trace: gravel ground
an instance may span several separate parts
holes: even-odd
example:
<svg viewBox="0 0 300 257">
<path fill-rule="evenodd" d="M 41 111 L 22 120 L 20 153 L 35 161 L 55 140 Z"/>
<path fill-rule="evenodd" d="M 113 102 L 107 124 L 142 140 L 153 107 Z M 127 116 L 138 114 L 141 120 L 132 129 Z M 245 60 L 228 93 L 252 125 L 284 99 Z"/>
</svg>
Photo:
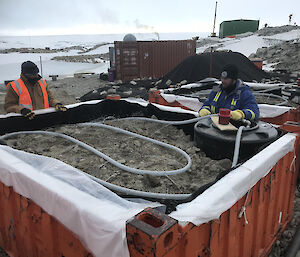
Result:
<svg viewBox="0 0 300 257">
<path fill-rule="evenodd" d="M 300 39 L 298 36 L 298 40 L 294 40 L 286 41 L 278 40 L 277 44 L 273 46 L 267 47 L 259 48 L 255 54 L 251 54 L 249 57 L 254 58 L 256 57 L 261 58 L 268 63 L 274 63 L 273 68 L 276 70 L 285 70 L 289 73 L 292 73 L 295 77 L 299 76 L 300 72 L 300 65 L 299 61 L 300 55 Z M 260 36 L 270 36 L 286 32 L 293 30 L 298 30 L 300 35 L 300 26 L 284 25 L 286 26 L 274 27 L 266 27 L 254 33 Z M 265 40 L 267 38 L 262 38 Z"/>
<path fill-rule="evenodd" d="M 68 52 L 72 50 L 78 50 L 78 54 L 87 53 L 100 47 L 106 45 L 110 43 L 99 43 L 101 44 L 97 44 L 92 47 L 87 47 L 80 45 L 74 45 L 69 47 L 59 48 L 52 48 L 52 49 L 48 47 L 42 48 L 17 48 L 1 49 L 0 52 L 1 54 L 12 53 L 53 53 L 64 52 Z"/>
<path fill-rule="evenodd" d="M 277 34 L 288 32 L 292 30 L 299 29 L 300 29 L 300 27 L 296 25 L 283 25 L 285 26 L 270 27 L 266 27 L 261 29 L 254 33 L 260 36 L 271 36 Z"/>
<path fill-rule="evenodd" d="M 298 41 L 294 40 L 283 42 L 274 46 L 269 47 L 259 48 L 256 53 L 249 56 L 253 58 L 260 58 L 269 63 L 275 63 L 272 67 L 276 70 L 285 70 L 296 75 L 300 73 L 300 65 L 299 61 L 300 57 L 300 38 Z M 300 34 L 300 28 L 299 30 L 299 36 Z"/>
<path fill-rule="evenodd" d="M 105 61 L 109 62 L 109 58 L 108 53 L 106 54 L 102 54 L 84 55 L 64 56 L 57 56 L 52 58 L 51 60 L 61 61 L 70 62 L 89 63 L 97 63 Z"/>
<path fill-rule="evenodd" d="M 137 175 L 122 171 L 116 167 L 76 145 L 65 141 L 64 139 L 41 135 L 26 135 L 7 140 L 8 144 L 15 148 L 56 158 L 90 174 L 114 184 L 138 190 L 160 193 L 192 193 L 201 186 L 213 181 L 220 172 L 231 167 L 231 161 L 227 159 L 216 161 L 206 157 L 204 153 L 194 146 L 188 135 L 185 135 L 183 131 L 171 126 L 162 126 L 156 123 L 139 121 L 110 121 L 106 123 L 156 139 L 176 146 L 187 152 L 191 156 L 193 163 L 191 169 L 187 172 L 180 174 L 160 177 L 148 175 Z M 105 129 L 92 127 L 80 127 L 77 125 L 67 125 L 50 130 L 70 135 L 90 145 L 103 152 L 112 158 L 125 165 L 140 169 L 149 169 L 157 171 L 172 170 L 181 168 L 185 166 L 187 162 L 181 155 L 169 149 L 147 142 Z"/>
</svg>

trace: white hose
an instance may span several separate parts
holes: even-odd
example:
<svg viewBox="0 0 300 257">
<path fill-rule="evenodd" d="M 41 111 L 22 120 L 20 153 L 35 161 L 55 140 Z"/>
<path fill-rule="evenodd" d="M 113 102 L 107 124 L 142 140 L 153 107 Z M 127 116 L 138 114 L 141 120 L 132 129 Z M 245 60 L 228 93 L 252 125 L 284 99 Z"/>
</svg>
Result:
<svg viewBox="0 0 300 257">
<path fill-rule="evenodd" d="M 155 144 L 160 145 L 173 150 L 179 153 L 185 157 L 188 162 L 186 166 L 180 169 L 175 170 L 163 171 L 159 171 L 145 170 L 133 168 L 129 167 L 118 162 L 103 153 L 88 145 L 70 136 L 63 134 L 55 132 L 45 131 L 28 131 L 16 132 L 10 133 L 0 137 L 0 139 L 4 139 L 18 135 L 23 134 L 41 134 L 54 136 L 63 138 L 72 142 L 78 145 L 104 159 L 115 166 L 125 171 L 137 174 L 143 175 L 148 174 L 154 176 L 160 176 L 173 175 L 185 172 L 191 167 L 192 162 L 190 157 L 187 153 L 180 149 L 174 146 L 146 137 L 127 131 L 117 128 L 102 124 L 92 123 L 88 123 L 87 126 L 94 126 L 108 128 L 117 131 L 117 132 L 137 137 Z M 83 126 L 85 124 L 79 124 Z"/>
<path fill-rule="evenodd" d="M 149 121 L 163 124 L 178 125 L 182 125 L 196 122 L 208 117 L 217 116 L 217 114 L 212 114 L 212 115 L 201 117 L 191 119 L 182 121 L 172 121 L 158 120 L 149 118 L 139 117 L 133 117 L 118 119 L 116 120 L 130 120 Z M 235 146 L 233 159 L 232 166 L 233 167 L 237 164 L 239 156 L 239 151 L 241 139 L 242 132 L 245 127 L 244 126 L 240 126 L 237 133 L 235 142 Z M 194 126 L 196 127 L 197 126 L 197 122 Z"/>
<path fill-rule="evenodd" d="M 279 86 L 273 87 L 266 89 L 264 89 L 260 90 L 254 92 L 256 93 L 266 93 L 270 91 L 281 89 L 283 88 L 283 85 Z"/>
<path fill-rule="evenodd" d="M 188 154 L 176 147 L 170 145 L 144 136 L 118 128 L 103 124 L 97 123 L 83 123 L 79 126 L 93 126 L 105 128 L 113 130 L 117 132 L 125 134 L 139 138 L 168 148 L 176 151 L 183 155 L 188 161 L 188 164 L 183 168 L 177 170 L 169 171 L 159 171 L 141 170 L 129 167 L 119 163 L 108 156 L 104 154 L 92 147 L 70 136 L 63 134 L 55 132 L 45 131 L 27 131 L 15 132 L 0 136 L 0 139 L 4 140 L 4 139 L 18 135 L 25 134 L 39 134 L 50 135 L 63 138 L 81 146 L 86 149 L 103 158 L 109 162 L 123 170 L 134 173 L 139 174 L 148 174 L 156 176 L 165 176 L 169 174 L 176 174 L 181 173 L 186 171 L 190 168 L 191 164 L 191 160 Z M 140 197 L 144 197 L 158 199 L 185 200 L 192 196 L 192 194 L 169 194 L 146 192 L 127 188 L 115 185 L 95 177 L 80 170 L 78 171 L 89 177 L 93 180 L 112 190 L 119 192 L 126 195 L 134 195 Z M 140 117 L 132 118 L 125 118 L 120 120 L 139 120 L 150 121 L 158 123 L 174 125 L 182 125 L 186 124 L 193 123 L 202 119 L 218 115 L 214 114 L 209 116 L 200 117 L 183 121 L 168 121 L 158 120 Z M 238 159 L 240 140 L 243 127 L 238 130 L 236 141 L 234 155 L 234 159 L 232 167 L 236 165 Z"/>
<path fill-rule="evenodd" d="M 86 149 L 103 158 L 122 169 L 125 170 L 124 167 L 125 167 L 127 171 L 134 173 L 141 174 L 148 174 L 162 176 L 162 173 L 165 173 L 167 176 L 166 172 L 154 171 L 150 171 L 144 170 L 147 172 L 143 173 L 140 170 L 128 167 L 117 162 L 99 151 L 88 145 L 70 136 L 63 134 L 54 132 L 46 131 L 22 131 L 20 132 L 14 132 L 1 136 L 0 137 L 3 140 L 15 136 L 25 134 L 36 134 L 49 135 L 63 138 L 77 144 Z M 186 199 L 192 195 L 190 194 L 167 194 L 147 192 L 125 188 L 125 187 L 118 186 L 95 177 L 80 170 L 78 171 L 89 177 L 93 180 L 112 190 L 114 190 L 127 195 L 133 195 L 141 197 L 145 197 L 159 199 L 164 199 L 181 200 Z M 149 138 L 148 137 L 149 141 L 154 142 L 154 141 L 159 142 L 160 145 L 165 146 L 176 151 L 185 153 L 188 157 L 188 165 L 181 169 L 180 170 L 189 168 L 191 164 L 190 158 L 185 152 L 180 149 L 162 142 Z M 103 127 L 112 127 L 102 124 L 93 124 L 93 123 L 89 125 L 91 125 L 100 127 L 100 125 L 104 125 Z M 139 136 L 144 138 L 145 141 L 146 137 L 139 135 Z M 133 132 L 125 131 L 134 134 Z M 84 125 L 83 123 L 79 125 Z M 122 132 L 118 130 L 118 132 Z M 112 128 L 116 129 L 115 127 Z"/>
<path fill-rule="evenodd" d="M 132 117 L 116 119 L 119 121 L 120 120 L 131 120 L 146 121 L 150 121 L 156 123 L 164 124 L 169 125 L 184 125 L 192 123 L 195 123 L 203 119 L 214 116 L 218 116 L 218 114 L 211 114 L 211 115 L 200 117 L 195 118 L 181 121 L 174 121 L 160 120 L 148 118 L 140 117 Z"/>
<path fill-rule="evenodd" d="M 187 199 L 193 195 L 191 194 L 170 194 L 158 193 L 148 192 L 137 190 L 131 189 L 113 184 L 100 179 L 93 176 L 84 172 L 80 171 L 89 177 L 96 182 L 97 182 L 110 189 L 126 195 L 134 195 L 134 196 L 150 198 L 159 199 L 179 200 L 183 200 Z"/>
<path fill-rule="evenodd" d="M 276 95 L 272 94 L 264 93 L 257 93 L 253 92 L 254 97 L 255 96 L 259 96 L 270 97 L 276 98 L 283 101 L 277 104 L 274 104 L 278 106 L 284 105 L 288 103 L 288 100 L 281 96 Z"/>
<path fill-rule="evenodd" d="M 116 127 L 111 126 L 100 123 L 82 123 L 78 125 L 81 126 L 92 126 L 104 128 L 112 130 L 116 132 L 142 139 L 142 140 L 150 142 L 170 149 L 175 151 L 184 156 L 185 158 L 188 162 L 186 166 L 180 169 L 175 170 L 163 171 L 159 171 L 143 170 L 129 167 L 118 162 L 114 160 L 102 153 L 96 150 L 99 153 L 93 152 L 95 153 L 99 156 L 103 158 L 115 166 L 125 171 L 131 172 L 132 173 L 144 175 L 144 174 L 148 174 L 154 176 L 162 176 L 179 174 L 187 171 L 191 166 L 192 162 L 190 157 L 187 153 L 180 149 L 176 147 L 160 141 L 147 137 Z"/>
<path fill-rule="evenodd" d="M 235 142 L 235 146 L 233 159 L 232 166 L 230 167 L 234 167 L 237 164 L 239 156 L 239 151 L 240 147 L 241 137 L 244 127 L 245 128 L 244 126 L 240 126 L 237 133 Z"/>
</svg>

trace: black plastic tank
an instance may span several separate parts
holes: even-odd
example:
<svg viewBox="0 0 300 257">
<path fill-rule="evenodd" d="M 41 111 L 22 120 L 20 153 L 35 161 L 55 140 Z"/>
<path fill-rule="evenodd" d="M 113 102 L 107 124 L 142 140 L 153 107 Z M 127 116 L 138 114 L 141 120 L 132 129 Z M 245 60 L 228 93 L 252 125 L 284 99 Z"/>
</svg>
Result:
<svg viewBox="0 0 300 257">
<path fill-rule="evenodd" d="M 197 147 L 204 151 L 208 157 L 216 160 L 226 158 L 232 159 L 233 157 L 236 137 L 237 131 L 222 131 L 218 128 L 217 128 L 209 116 L 205 119 L 201 120 L 195 124 L 194 131 L 194 141 Z M 250 158 L 263 148 L 270 143 L 274 141 L 278 138 L 279 134 L 278 130 L 268 123 L 260 121 L 256 122 L 257 123 L 252 123 L 250 127 L 243 130 L 241 140 L 239 156 L 239 160 L 244 160 Z M 237 124 L 233 124 L 237 127 Z"/>
</svg>

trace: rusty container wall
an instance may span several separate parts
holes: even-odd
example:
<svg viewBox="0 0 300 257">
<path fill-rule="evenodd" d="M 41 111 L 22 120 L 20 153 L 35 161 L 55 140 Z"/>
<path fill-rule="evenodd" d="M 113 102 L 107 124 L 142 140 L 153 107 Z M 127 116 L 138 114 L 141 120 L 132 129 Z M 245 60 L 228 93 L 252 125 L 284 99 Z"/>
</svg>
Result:
<svg viewBox="0 0 300 257">
<path fill-rule="evenodd" d="M 270 250 L 272 245 L 285 228 L 292 217 L 293 203 L 297 176 L 299 171 L 300 159 L 300 124 L 295 122 L 288 122 L 281 126 L 283 130 L 297 133 L 298 137 L 295 144 L 294 152 L 289 153 L 279 160 L 269 173 L 259 181 L 251 190 L 248 197 L 244 196 L 229 209 L 221 215 L 220 219 L 198 226 L 189 223 L 182 227 L 174 220 L 167 215 L 148 212 L 137 215 L 138 222 L 134 226 L 129 222 L 127 226 L 127 236 L 130 254 L 132 256 L 179 257 L 218 256 L 240 256 L 245 257 L 266 256 Z M 27 257 L 48 256 L 92 256 L 76 236 L 53 217 L 47 213 L 32 201 L 15 192 L 12 187 L 8 187 L 0 182 L 0 246 L 6 250 L 11 256 Z M 244 205 L 246 208 L 246 216 L 249 223 L 246 224 L 244 216 L 239 219 L 239 214 Z"/>
<path fill-rule="evenodd" d="M 133 78 L 138 78 L 139 76 L 139 47 L 137 42 L 124 42 L 119 41 L 115 42 L 115 55 L 116 75 L 116 79 L 119 80 L 125 81 L 129 81 Z"/>
<path fill-rule="evenodd" d="M 192 40 L 179 40 L 177 41 L 148 41 L 126 42 L 116 41 L 115 44 L 116 66 L 116 78 L 124 81 L 128 81 L 132 79 L 143 78 L 161 78 L 187 57 L 195 54 L 196 46 L 196 41 Z M 127 59 L 129 55 L 131 59 Z"/>
<path fill-rule="evenodd" d="M 295 146 L 294 151 L 287 154 L 276 163 L 268 174 L 257 182 L 250 190 L 248 196 L 246 195 L 234 204 L 230 209 L 223 213 L 219 219 L 198 226 L 188 223 L 182 227 L 168 216 L 160 216 L 147 210 L 137 215 L 127 223 L 127 238 L 130 256 L 135 257 L 212 257 L 266 257 L 271 250 L 273 244 L 285 229 L 292 217 L 296 184 L 300 163 L 300 124 L 293 122 L 283 124 L 282 129 L 287 131 L 291 131 L 298 134 Z M 240 214 L 244 207 L 246 216 Z M 147 219 L 139 218 L 147 215 Z M 173 222 L 173 226 L 165 226 Z"/>
<path fill-rule="evenodd" d="M 71 256 L 75 257 L 79 256 L 92 257 L 92 255 L 82 244 L 76 235 L 69 230 L 52 216 L 47 213 L 32 201 L 15 192 L 12 187 L 8 187 L 0 182 L 0 245 L 10 256 L 27 257 L 52 257 Z"/>
</svg>

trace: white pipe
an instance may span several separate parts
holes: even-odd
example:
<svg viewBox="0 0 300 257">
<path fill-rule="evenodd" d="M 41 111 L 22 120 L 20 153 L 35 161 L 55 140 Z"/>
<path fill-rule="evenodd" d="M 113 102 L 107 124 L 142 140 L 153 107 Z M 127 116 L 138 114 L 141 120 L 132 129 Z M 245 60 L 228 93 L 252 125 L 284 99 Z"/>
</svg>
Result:
<svg viewBox="0 0 300 257">
<path fill-rule="evenodd" d="M 233 159 L 232 166 L 233 167 L 237 164 L 239 155 L 240 144 L 241 140 L 242 133 L 244 128 L 245 128 L 244 126 L 240 126 L 237 133 L 235 142 L 235 146 Z"/>
<path fill-rule="evenodd" d="M 184 168 L 176 170 L 170 171 L 155 171 L 134 169 L 119 163 L 108 156 L 104 154 L 92 147 L 70 136 L 63 134 L 54 132 L 46 131 L 27 131 L 15 132 L 0 136 L 0 140 L 4 140 L 4 139 L 18 135 L 25 134 L 39 134 L 50 135 L 63 138 L 79 145 L 84 148 L 105 159 L 109 162 L 123 170 L 138 174 L 150 174 L 156 176 L 162 176 L 170 174 L 176 174 L 187 171 L 191 165 L 191 160 L 188 154 L 178 148 L 156 140 L 131 132 L 115 127 L 103 124 L 97 123 L 83 123 L 79 126 L 95 126 L 110 129 L 120 133 L 126 134 L 132 136 L 157 144 L 168 148 L 176 151 L 183 155 L 188 160 L 188 164 Z M 169 194 L 146 192 L 127 188 L 115 185 L 95 177 L 91 175 L 79 170 L 83 174 L 89 177 L 93 180 L 112 190 L 128 195 L 134 195 L 140 197 L 144 197 L 158 199 L 185 200 L 192 196 L 192 194 Z M 181 125 L 186 124 L 193 123 L 202 119 L 207 118 L 212 116 L 216 116 L 216 114 L 211 115 L 188 120 L 182 121 L 169 121 L 157 120 L 146 118 L 141 117 L 131 118 L 125 118 L 120 120 L 139 120 L 150 121 L 158 123 L 174 125 Z M 242 125 L 238 131 L 236 139 L 233 164 L 232 167 L 236 165 L 238 159 L 241 134 L 244 127 Z"/>
</svg>

